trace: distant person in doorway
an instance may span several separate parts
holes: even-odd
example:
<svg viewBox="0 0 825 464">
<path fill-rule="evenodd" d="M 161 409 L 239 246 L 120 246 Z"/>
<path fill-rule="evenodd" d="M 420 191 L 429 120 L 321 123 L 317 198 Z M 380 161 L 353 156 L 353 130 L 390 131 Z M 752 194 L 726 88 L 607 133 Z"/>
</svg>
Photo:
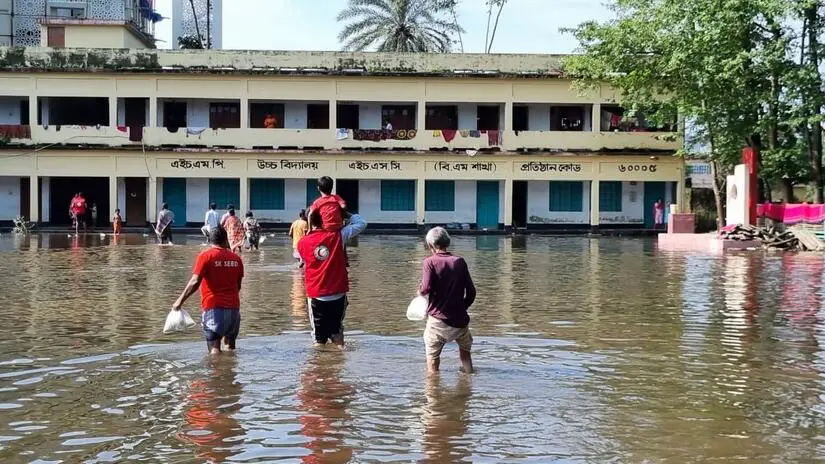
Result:
<svg viewBox="0 0 825 464">
<path fill-rule="evenodd" d="M 457 342 L 463 372 L 473 373 L 471 354 L 473 339 L 469 329 L 470 320 L 468 310 L 475 300 L 476 290 L 464 258 L 452 254 L 448 251 L 451 241 L 449 234 L 444 228 L 435 227 L 426 234 L 426 243 L 432 255 L 424 260 L 422 268 L 422 278 L 418 294 L 428 297 L 427 319 L 424 338 L 429 373 L 438 373 L 440 366 L 440 356 L 445 344 L 453 341 Z"/>
<path fill-rule="evenodd" d="M 158 214 L 157 223 L 155 229 L 155 231 L 160 240 L 161 244 L 172 244 L 172 224 L 174 221 L 174 214 L 168 207 L 168 203 L 164 202 Z"/>
<path fill-rule="evenodd" d="M 655 228 L 661 228 L 664 223 L 665 206 L 663 201 L 660 197 L 654 204 L 653 208 Z"/>
<path fill-rule="evenodd" d="M 321 214 L 317 211 L 311 211 L 309 218 L 311 228 L 310 232 L 298 242 L 298 249 L 300 256 L 305 264 L 304 280 L 308 302 L 308 310 L 314 340 L 316 344 L 323 345 L 331 341 L 342 349 L 344 345 L 344 332 L 343 321 L 348 303 L 346 294 L 349 290 L 349 284 L 344 245 L 347 241 L 363 232 L 368 225 L 359 215 L 346 213 L 350 220 L 349 224 L 338 231 L 329 231 L 321 228 Z"/>
<path fill-rule="evenodd" d="M 271 129 L 277 128 L 278 122 L 277 117 L 272 114 L 267 114 L 264 119 L 264 128 Z"/>
<path fill-rule="evenodd" d="M 123 219 L 122 220 L 120 209 L 115 209 L 114 214 L 112 218 L 112 222 L 113 230 L 114 235 L 120 235 L 122 229 Z"/>
<path fill-rule="evenodd" d="M 223 226 L 225 229 L 228 236 L 229 249 L 234 252 L 239 253 L 241 252 L 246 238 L 243 224 L 236 214 L 235 208 L 229 209 L 227 218 L 223 222 Z"/>
<path fill-rule="evenodd" d="M 78 192 L 72 199 L 70 203 L 69 213 L 72 220 L 75 233 L 78 233 L 80 227 L 82 227 L 85 233 L 86 229 L 86 225 L 87 203 L 82 192 Z"/>
<path fill-rule="evenodd" d="M 199 254 L 194 265 L 191 278 L 182 293 L 171 307 L 178 311 L 190 296 L 200 289 L 203 330 L 209 352 L 213 355 L 220 354 L 222 339 L 228 350 L 235 350 L 240 324 L 240 298 L 239 294 L 244 273 L 243 263 L 239 256 L 228 249 L 227 233 L 221 226 L 209 232 L 210 247 Z"/>
<path fill-rule="evenodd" d="M 216 210 L 217 206 L 213 201 L 209 206 L 209 208 L 205 214 L 204 225 L 201 230 L 204 236 L 208 240 L 209 234 L 211 230 L 216 229 L 219 225 L 220 219 Z"/>
<path fill-rule="evenodd" d="M 297 261 L 299 267 L 303 267 L 303 262 L 298 250 L 298 244 L 300 241 L 308 232 L 309 227 L 307 219 L 306 210 L 302 209 L 299 213 L 298 218 L 291 225 L 288 234 L 292 239 L 293 247 L 293 256 Z"/>
<path fill-rule="evenodd" d="M 322 195 L 314 201 L 310 207 L 310 213 L 316 210 L 320 213 L 321 219 L 321 228 L 330 231 L 339 231 L 343 226 L 343 212 L 346 208 L 346 203 L 340 196 L 332 194 L 334 186 L 334 180 L 328 176 L 324 176 L 318 179 L 317 186 L 319 193 Z"/>
<path fill-rule="evenodd" d="M 92 203 L 90 210 L 91 214 L 91 227 L 94 229 L 97 225 L 98 216 L 98 212 L 96 203 Z"/>
<path fill-rule="evenodd" d="M 386 119 L 384 123 L 384 129 L 387 131 L 391 131 L 393 130 L 393 126 L 389 119 Z"/>
<path fill-rule="evenodd" d="M 261 229 L 257 219 L 254 218 L 254 213 L 250 211 L 246 213 L 243 225 L 248 249 L 253 250 L 251 249 L 259 250 L 259 242 L 261 235 Z"/>
</svg>

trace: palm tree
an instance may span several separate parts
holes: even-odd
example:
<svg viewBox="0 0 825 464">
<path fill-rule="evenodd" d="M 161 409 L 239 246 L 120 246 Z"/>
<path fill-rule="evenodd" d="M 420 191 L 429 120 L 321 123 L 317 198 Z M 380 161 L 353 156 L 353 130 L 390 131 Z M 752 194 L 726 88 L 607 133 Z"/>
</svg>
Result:
<svg viewBox="0 0 825 464">
<path fill-rule="evenodd" d="M 463 32 L 457 23 L 445 20 L 438 15 L 433 0 L 349 0 L 349 4 L 337 17 L 338 22 L 348 22 L 337 38 L 344 44 L 342 49 L 350 51 L 362 51 L 369 48 L 374 48 L 380 52 L 429 52 L 448 53 L 452 47 L 452 34 Z"/>
</svg>

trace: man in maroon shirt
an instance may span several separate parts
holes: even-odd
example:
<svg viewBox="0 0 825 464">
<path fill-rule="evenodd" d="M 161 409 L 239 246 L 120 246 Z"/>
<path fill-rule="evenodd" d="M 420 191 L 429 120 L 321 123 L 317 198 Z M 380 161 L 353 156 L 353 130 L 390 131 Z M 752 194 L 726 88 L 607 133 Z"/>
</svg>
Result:
<svg viewBox="0 0 825 464">
<path fill-rule="evenodd" d="M 466 263 L 463 258 L 453 255 L 447 251 L 451 241 L 448 232 L 439 226 L 430 230 L 426 236 L 426 242 L 432 253 L 423 263 L 422 278 L 419 294 L 428 297 L 427 321 L 424 336 L 428 366 L 430 373 L 438 372 L 440 365 L 440 355 L 445 344 L 453 341 L 457 341 L 463 371 L 469 373 L 473 372 L 471 349 L 473 340 L 469 328 L 470 319 L 467 311 L 476 298 L 476 291 Z"/>
</svg>

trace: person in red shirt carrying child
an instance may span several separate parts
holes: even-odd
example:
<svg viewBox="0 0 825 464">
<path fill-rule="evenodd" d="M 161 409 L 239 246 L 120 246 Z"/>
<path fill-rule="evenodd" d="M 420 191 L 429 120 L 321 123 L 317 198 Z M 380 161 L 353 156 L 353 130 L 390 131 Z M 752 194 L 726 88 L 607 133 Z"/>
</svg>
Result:
<svg viewBox="0 0 825 464">
<path fill-rule="evenodd" d="M 210 354 L 216 355 L 220 353 L 222 339 L 230 352 L 235 349 L 240 326 L 240 299 L 239 294 L 244 273 L 244 266 L 240 257 L 228 249 L 229 245 L 226 231 L 221 226 L 211 230 L 209 234 L 210 247 L 199 254 L 194 265 L 191 278 L 182 293 L 172 306 L 172 310 L 179 310 L 186 300 L 200 288 L 203 331 Z"/>
<path fill-rule="evenodd" d="M 324 176 L 318 179 L 317 188 L 321 195 L 319 198 L 314 201 L 310 207 L 310 211 L 319 211 L 322 223 L 320 227 L 329 231 L 339 231 L 343 226 L 343 212 L 346 208 L 346 203 L 340 196 L 332 194 L 334 183 L 333 179 L 327 176 Z"/>
<path fill-rule="evenodd" d="M 83 196 L 82 192 L 78 192 L 72 199 L 70 203 L 70 215 L 73 221 L 73 225 L 76 234 L 78 230 L 81 224 L 85 233 L 86 230 L 86 224 L 87 204 L 86 200 Z"/>
<path fill-rule="evenodd" d="M 358 214 L 343 213 L 349 217 L 349 224 L 336 231 L 325 230 L 322 226 L 321 212 L 315 210 L 310 213 L 310 223 L 312 230 L 298 242 L 297 249 L 305 265 L 304 278 L 312 333 L 316 344 L 322 345 L 330 341 L 342 348 L 344 344 L 344 336 L 343 321 L 348 303 L 346 294 L 349 290 L 349 285 L 344 246 L 347 241 L 363 232 L 367 224 Z"/>
</svg>

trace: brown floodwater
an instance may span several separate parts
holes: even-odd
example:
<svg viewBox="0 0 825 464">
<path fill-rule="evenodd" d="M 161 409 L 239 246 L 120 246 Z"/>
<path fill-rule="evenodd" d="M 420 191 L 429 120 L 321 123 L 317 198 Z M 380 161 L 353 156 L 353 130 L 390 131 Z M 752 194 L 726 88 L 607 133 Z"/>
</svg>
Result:
<svg viewBox="0 0 825 464">
<path fill-rule="evenodd" d="M 420 323 L 407 321 L 404 311 L 415 290 L 425 249 L 419 237 L 365 236 L 349 248 L 351 283 L 347 351 L 319 350 L 311 346 L 301 271 L 293 268 L 287 237 L 270 237 L 259 252 L 243 254 L 248 273 L 242 293 L 242 336 L 237 354 L 210 360 L 198 330 L 164 337 L 161 331 L 168 309 L 187 280 L 201 242 L 194 236 L 172 247 L 159 247 L 143 236 L 69 238 L 64 234 L 0 237 L 0 445 L 0 462 L 259 462 L 279 460 L 298 462 L 705 462 L 715 460 L 754 462 L 809 462 L 825 460 L 825 323 L 823 311 L 823 255 L 754 253 L 717 256 L 656 251 L 654 240 L 574 237 L 455 237 L 454 250 L 466 257 L 479 292 L 471 313 L 477 375 L 459 375 L 456 346 L 446 348 L 440 378 L 426 377 Z M 193 317 L 199 315 L 196 296 L 186 305 Z"/>
</svg>

